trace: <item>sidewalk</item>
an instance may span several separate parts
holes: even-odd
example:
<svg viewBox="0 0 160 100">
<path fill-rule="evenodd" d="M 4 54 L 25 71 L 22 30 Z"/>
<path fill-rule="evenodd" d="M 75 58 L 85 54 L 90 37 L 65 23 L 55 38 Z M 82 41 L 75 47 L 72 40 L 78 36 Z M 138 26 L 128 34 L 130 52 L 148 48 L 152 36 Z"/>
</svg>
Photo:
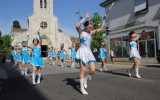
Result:
<svg viewBox="0 0 160 100">
<path fill-rule="evenodd" d="M 154 64 L 148 63 L 141 63 L 141 66 L 146 67 L 159 67 L 160 69 L 160 64 L 156 64 L 152 63 Z M 113 66 L 114 65 L 133 65 L 133 62 L 114 62 Z"/>
</svg>

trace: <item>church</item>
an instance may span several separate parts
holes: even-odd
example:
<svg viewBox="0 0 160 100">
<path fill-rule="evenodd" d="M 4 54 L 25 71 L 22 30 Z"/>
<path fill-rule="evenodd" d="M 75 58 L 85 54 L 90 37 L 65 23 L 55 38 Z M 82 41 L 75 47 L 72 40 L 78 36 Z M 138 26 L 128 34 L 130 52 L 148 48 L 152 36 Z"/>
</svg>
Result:
<svg viewBox="0 0 160 100">
<path fill-rule="evenodd" d="M 19 41 L 20 42 L 21 42 L 25 40 L 26 35 L 29 35 L 30 37 L 29 44 L 31 44 L 33 39 L 34 38 L 36 37 L 36 33 L 39 31 L 43 38 L 42 41 L 42 51 L 46 51 L 46 50 L 52 46 L 58 49 L 60 49 L 61 46 L 64 46 L 64 48 L 69 54 L 69 48 L 71 45 L 72 44 L 71 37 L 65 34 L 64 33 L 61 29 L 59 29 L 57 24 L 58 22 L 58 17 L 54 16 L 53 13 L 53 0 L 33 0 L 33 15 L 32 13 L 29 17 L 28 15 L 28 29 L 23 29 L 13 28 L 11 32 L 12 45 L 16 45 L 16 44 L 20 45 Z M 42 52 L 42 56 L 45 57 L 47 56 L 47 53 L 43 52 Z"/>
</svg>

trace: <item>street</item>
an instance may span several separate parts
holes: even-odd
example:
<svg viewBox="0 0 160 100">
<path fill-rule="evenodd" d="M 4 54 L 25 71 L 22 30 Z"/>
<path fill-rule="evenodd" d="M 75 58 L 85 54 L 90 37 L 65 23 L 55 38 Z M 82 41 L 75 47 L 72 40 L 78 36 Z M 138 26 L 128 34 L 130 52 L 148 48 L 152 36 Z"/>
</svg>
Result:
<svg viewBox="0 0 160 100">
<path fill-rule="evenodd" d="M 79 78 L 78 80 L 79 72 L 79 67 L 77 63 L 75 69 L 71 69 L 70 66 L 70 62 L 65 62 L 64 68 L 60 67 L 60 62 L 57 62 L 55 66 L 51 65 L 45 63 L 45 66 L 42 73 L 43 77 L 41 83 L 38 85 L 34 86 L 32 85 L 31 70 L 31 65 L 29 68 L 29 75 L 27 76 L 21 76 L 19 72 L 8 62 L 7 62 L 3 69 L 6 70 L 8 79 L 4 79 L 2 82 L 1 87 L 2 87 L 0 96 L 0 100 L 160 100 L 160 95 L 159 97 L 160 89 L 160 68 L 156 67 L 142 67 L 140 70 L 140 74 L 142 77 L 142 79 L 138 79 L 133 77 L 128 77 L 126 70 L 132 65 L 115 65 L 117 64 L 110 65 L 106 65 L 108 69 L 108 72 L 99 72 L 100 64 L 98 63 L 96 64 L 97 68 L 95 69 L 97 69 L 91 81 L 92 82 L 88 81 L 88 88 L 86 89 L 89 94 L 87 95 L 82 95 L 80 91 L 79 90 Z"/>
</svg>

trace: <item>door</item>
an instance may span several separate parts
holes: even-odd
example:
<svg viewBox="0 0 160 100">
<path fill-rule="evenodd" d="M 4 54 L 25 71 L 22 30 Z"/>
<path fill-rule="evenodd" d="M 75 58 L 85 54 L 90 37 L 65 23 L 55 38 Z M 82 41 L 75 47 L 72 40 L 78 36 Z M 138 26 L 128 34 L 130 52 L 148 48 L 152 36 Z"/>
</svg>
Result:
<svg viewBox="0 0 160 100">
<path fill-rule="evenodd" d="M 139 46 L 137 47 L 139 47 L 139 51 L 140 55 L 142 58 L 142 62 L 151 63 L 157 62 L 155 60 L 156 54 L 155 50 L 156 51 L 155 47 L 156 49 L 155 45 L 155 41 L 153 40 L 142 40 L 144 41 L 140 41 L 138 42 Z"/>
</svg>

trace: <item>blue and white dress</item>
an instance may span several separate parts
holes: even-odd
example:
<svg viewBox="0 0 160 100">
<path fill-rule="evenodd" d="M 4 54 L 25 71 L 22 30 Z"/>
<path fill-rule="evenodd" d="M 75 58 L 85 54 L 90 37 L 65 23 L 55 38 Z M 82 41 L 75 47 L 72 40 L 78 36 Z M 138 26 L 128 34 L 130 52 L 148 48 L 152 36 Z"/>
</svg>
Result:
<svg viewBox="0 0 160 100">
<path fill-rule="evenodd" d="M 56 53 L 55 50 L 51 50 L 51 57 L 56 57 Z"/>
<path fill-rule="evenodd" d="M 41 55 L 41 48 L 38 48 L 35 46 L 32 47 L 32 53 L 33 51 L 32 57 L 30 63 L 32 66 L 39 67 L 41 68 L 45 66 L 44 65 Z"/>
<path fill-rule="evenodd" d="M 26 39 L 25 44 L 28 45 L 28 40 L 27 41 Z"/>
<path fill-rule="evenodd" d="M 99 53 L 98 58 L 106 58 L 105 49 L 106 48 L 100 48 L 100 52 Z"/>
<path fill-rule="evenodd" d="M 17 57 L 16 52 L 15 50 L 12 50 L 10 56 L 11 61 L 12 60 L 16 60 Z"/>
<path fill-rule="evenodd" d="M 64 50 L 60 50 L 59 58 L 61 59 L 65 59 L 65 57 Z"/>
<path fill-rule="evenodd" d="M 90 34 L 86 32 L 82 32 L 80 35 L 80 43 L 81 43 L 80 47 L 77 52 L 76 56 L 76 60 L 77 62 L 81 62 L 86 65 L 87 64 L 89 64 L 91 62 L 96 62 L 96 60 L 90 48 L 91 43 L 92 39 Z"/>
<path fill-rule="evenodd" d="M 24 47 L 22 49 L 22 62 L 29 63 L 30 61 L 30 56 L 28 52 L 28 49 Z"/>
<path fill-rule="evenodd" d="M 51 51 L 48 51 L 48 57 L 51 57 Z"/>
<path fill-rule="evenodd" d="M 76 53 L 75 48 L 71 48 L 71 52 L 70 57 L 72 58 L 76 58 Z"/>
<path fill-rule="evenodd" d="M 22 62 L 22 53 L 21 55 L 20 50 L 18 50 L 17 53 L 17 60 L 18 62 Z"/>
<path fill-rule="evenodd" d="M 132 41 L 129 43 L 130 47 L 130 55 L 129 60 L 133 60 L 135 58 L 139 59 L 137 60 L 142 60 L 137 49 L 137 43 L 134 41 Z"/>
</svg>

